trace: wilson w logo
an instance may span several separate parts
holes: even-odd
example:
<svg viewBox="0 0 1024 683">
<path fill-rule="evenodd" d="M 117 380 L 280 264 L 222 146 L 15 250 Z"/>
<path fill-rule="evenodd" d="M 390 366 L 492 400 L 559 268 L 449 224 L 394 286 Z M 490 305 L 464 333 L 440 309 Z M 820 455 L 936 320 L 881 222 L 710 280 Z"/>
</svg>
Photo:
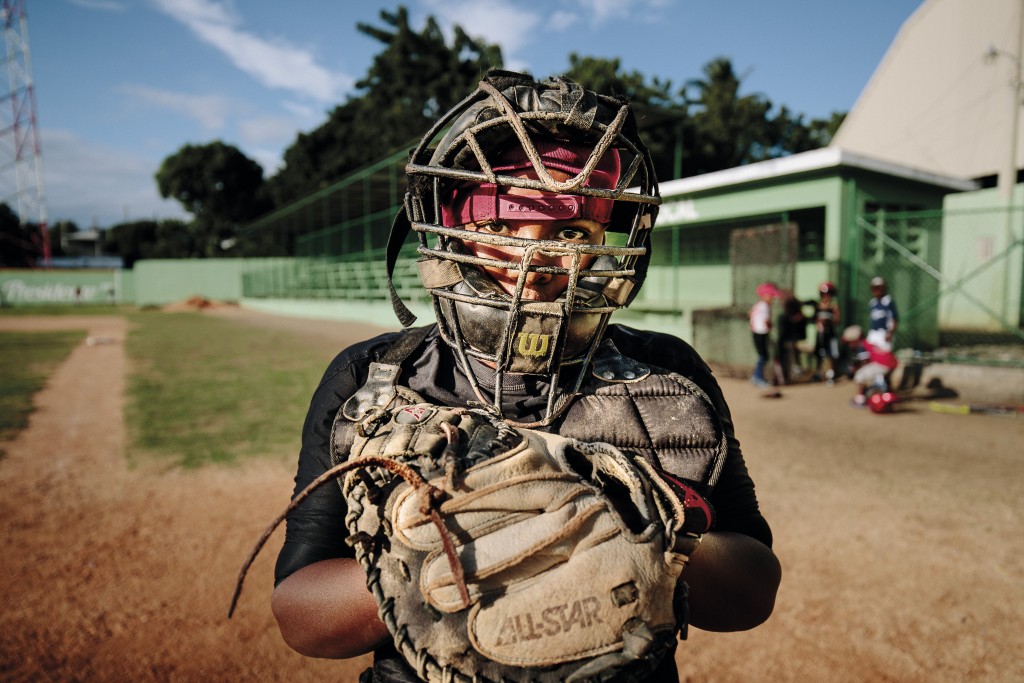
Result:
<svg viewBox="0 0 1024 683">
<path fill-rule="evenodd" d="M 519 353 L 524 356 L 539 357 L 543 357 L 547 355 L 549 344 L 549 335 L 544 334 L 530 333 L 523 332 L 519 334 L 518 347 Z"/>
</svg>

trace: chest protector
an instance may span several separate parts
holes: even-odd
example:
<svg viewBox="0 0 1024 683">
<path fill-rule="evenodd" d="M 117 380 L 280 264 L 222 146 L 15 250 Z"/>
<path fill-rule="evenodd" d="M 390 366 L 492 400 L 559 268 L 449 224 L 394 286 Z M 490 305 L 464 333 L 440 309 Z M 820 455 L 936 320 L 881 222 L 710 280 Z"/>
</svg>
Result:
<svg viewBox="0 0 1024 683">
<path fill-rule="evenodd" d="M 378 461 L 339 480 L 348 505 L 345 523 L 380 613 L 404 661 L 424 680 L 558 681 L 643 680 L 671 653 L 676 635 L 686 638 L 688 586 L 678 578 L 713 516 L 709 506 L 674 477 L 707 497 L 724 462 L 727 446 L 723 428 L 707 395 L 688 377 L 647 366 L 622 355 L 608 339 L 593 357 L 593 371 L 559 422 L 542 430 L 509 430 L 503 421 L 484 426 L 420 425 L 439 411 L 399 381 L 403 361 L 414 356 L 429 334 L 421 328 L 404 333 L 369 370 L 366 383 L 339 410 L 332 433 L 332 461 L 358 465 L 361 458 Z M 502 500 L 500 494 L 515 484 L 515 504 Z M 431 508 L 431 500 L 445 501 L 444 490 L 465 493 Z M 532 447 L 546 441 L 545 458 Z M 478 446 L 482 460 L 472 460 Z M 404 457 L 418 464 L 406 468 Z"/>
<path fill-rule="evenodd" d="M 622 355 L 607 338 L 595 353 L 592 373 L 560 421 L 547 430 L 585 442 L 605 442 L 636 456 L 681 479 L 707 498 L 716 484 L 727 454 L 727 441 L 721 421 L 706 393 L 690 379 L 680 374 L 645 365 Z M 367 381 L 344 405 L 335 420 L 332 437 L 332 461 L 336 464 L 346 458 L 353 440 L 354 423 L 371 408 L 426 402 L 417 393 L 399 383 L 401 363 L 419 348 L 432 328 L 428 326 L 408 330 L 392 345 L 379 362 L 371 363 Z"/>
<path fill-rule="evenodd" d="M 727 453 L 727 441 L 721 422 L 707 394 L 690 379 L 675 372 L 643 366 L 621 355 L 610 341 L 606 340 L 595 357 L 595 371 L 581 389 L 581 394 L 570 407 L 557 431 L 563 436 L 581 440 L 607 442 L 625 452 L 642 457 L 655 466 L 686 481 L 706 498 L 716 484 Z"/>
</svg>

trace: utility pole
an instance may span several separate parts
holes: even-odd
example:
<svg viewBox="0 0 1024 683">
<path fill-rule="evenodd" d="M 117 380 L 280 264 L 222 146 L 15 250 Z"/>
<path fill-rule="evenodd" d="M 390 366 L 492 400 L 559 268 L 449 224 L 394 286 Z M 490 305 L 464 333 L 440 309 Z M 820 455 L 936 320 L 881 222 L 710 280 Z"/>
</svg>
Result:
<svg viewBox="0 0 1024 683">
<path fill-rule="evenodd" d="M 1022 50 L 1024 50 L 1024 0 L 1019 0 L 1015 34 L 1015 50 L 1011 52 L 999 49 L 994 46 L 990 47 L 985 57 L 986 61 L 990 62 L 1000 57 L 1004 57 L 1012 63 L 1010 107 L 1010 128 L 1006 164 L 1000 172 L 998 178 L 998 186 L 1000 195 L 1011 204 L 1017 178 L 1018 160 L 1017 150 L 1019 138 L 1020 118 L 1024 92 L 1024 69 L 1022 69 Z"/>
<path fill-rule="evenodd" d="M 51 256 L 48 234 L 48 223 L 43 180 L 41 151 L 37 126 L 34 85 L 32 75 L 25 0 L 0 0 L 0 27 L 3 44 L 0 57 L 4 62 L 0 67 L 0 200 L 16 208 L 22 226 L 35 220 L 39 231 L 34 240 L 44 265 L 49 267 Z"/>
<path fill-rule="evenodd" d="M 1018 173 L 1018 146 L 1022 105 L 1024 105 L 1024 57 L 1024 0 L 1018 0 L 1016 21 L 1011 24 L 1015 27 L 1014 34 L 1015 50 L 1010 52 L 991 46 L 985 56 L 986 62 L 991 62 L 1003 56 L 1012 63 L 1009 129 L 1007 155 L 1003 166 L 998 175 L 998 186 L 999 194 L 1005 204 L 1006 213 L 1004 235 L 1004 248 L 1010 250 L 1017 240 L 1014 228 L 1014 199 Z M 1011 283 L 1015 273 L 1014 263 L 1007 253 L 1003 263 L 1002 302 L 1003 320 L 1009 320 L 1014 306 L 1011 300 L 1011 293 L 1020 290 Z M 1018 301 L 1016 308 L 1024 318 L 1024 301 Z M 1017 325 L 1024 323 L 1020 318 Z"/>
</svg>

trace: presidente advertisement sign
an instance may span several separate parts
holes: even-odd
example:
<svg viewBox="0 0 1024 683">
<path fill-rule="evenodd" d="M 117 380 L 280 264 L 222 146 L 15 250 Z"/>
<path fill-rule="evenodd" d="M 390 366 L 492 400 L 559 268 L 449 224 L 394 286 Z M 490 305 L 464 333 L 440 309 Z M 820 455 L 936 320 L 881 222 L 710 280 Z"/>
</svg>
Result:
<svg viewBox="0 0 1024 683">
<path fill-rule="evenodd" d="M 113 303 L 115 291 L 113 280 L 77 284 L 58 281 L 30 282 L 20 278 L 12 278 L 0 283 L 0 301 L 5 305 L 51 304 L 102 303 Z"/>
</svg>

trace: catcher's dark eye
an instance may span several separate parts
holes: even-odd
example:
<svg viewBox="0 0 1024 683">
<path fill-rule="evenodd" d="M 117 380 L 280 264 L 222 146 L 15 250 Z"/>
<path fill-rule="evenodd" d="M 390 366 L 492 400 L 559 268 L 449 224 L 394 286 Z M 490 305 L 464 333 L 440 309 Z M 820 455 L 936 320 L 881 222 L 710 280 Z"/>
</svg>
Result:
<svg viewBox="0 0 1024 683">
<path fill-rule="evenodd" d="M 589 242 L 591 237 L 591 232 L 587 229 L 585 225 L 577 225 L 573 224 L 559 229 L 556 236 L 558 240 L 573 242 Z"/>
<path fill-rule="evenodd" d="M 465 227 L 470 230 L 505 236 L 512 235 L 514 232 L 507 224 L 493 220 L 486 222 L 471 224 Z"/>
</svg>

